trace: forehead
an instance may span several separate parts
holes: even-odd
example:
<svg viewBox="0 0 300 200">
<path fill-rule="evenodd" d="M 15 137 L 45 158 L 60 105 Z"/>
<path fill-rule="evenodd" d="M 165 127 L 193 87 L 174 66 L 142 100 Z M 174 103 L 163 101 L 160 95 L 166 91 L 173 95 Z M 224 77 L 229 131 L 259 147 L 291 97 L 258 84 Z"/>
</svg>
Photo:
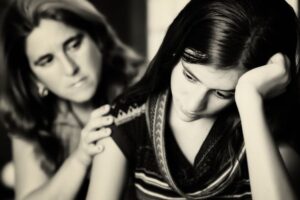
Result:
<svg viewBox="0 0 300 200">
<path fill-rule="evenodd" d="M 69 26 L 68 26 L 61 22 L 49 19 L 42 19 L 37 27 L 35 27 L 26 39 L 26 52 L 28 57 L 33 58 L 39 56 L 43 54 L 49 53 L 49 51 L 53 51 L 57 48 L 61 47 L 66 40 L 74 35 L 79 31 Z"/>
<path fill-rule="evenodd" d="M 216 67 L 209 65 L 194 64 L 183 62 L 183 66 L 188 70 L 201 82 L 207 87 L 212 89 L 227 90 L 234 90 L 240 76 L 246 72 L 246 69 L 238 68 L 229 68 L 225 69 Z"/>
</svg>

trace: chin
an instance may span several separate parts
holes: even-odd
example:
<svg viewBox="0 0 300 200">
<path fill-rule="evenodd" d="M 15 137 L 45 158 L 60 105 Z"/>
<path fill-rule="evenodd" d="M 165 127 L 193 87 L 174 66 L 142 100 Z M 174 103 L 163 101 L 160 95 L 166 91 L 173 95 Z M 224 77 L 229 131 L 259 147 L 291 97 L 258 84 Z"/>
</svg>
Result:
<svg viewBox="0 0 300 200">
<path fill-rule="evenodd" d="M 201 118 L 200 117 L 196 118 L 192 118 L 184 116 L 179 116 L 180 119 L 184 122 L 192 122 L 197 120 Z"/>
<path fill-rule="evenodd" d="M 186 113 L 181 110 L 180 109 L 178 113 L 177 111 L 177 114 L 182 121 L 189 122 L 195 121 L 202 118 L 212 118 L 216 116 L 216 113 L 201 112 L 200 114 L 200 112 L 196 114 L 191 114 L 191 115 Z"/>
<path fill-rule="evenodd" d="M 191 122 L 201 118 L 203 116 L 201 115 L 188 115 L 183 112 L 180 110 L 178 111 L 177 112 L 178 118 L 182 120 L 183 121 L 187 122 Z"/>
<path fill-rule="evenodd" d="M 88 102 L 92 99 L 90 98 L 79 98 L 75 99 L 69 99 L 71 102 L 79 104 L 83 104 Z"/>
<path fill-rule="evenodd" d="M 84 92 L 78 93 L 75 95 L 67 97 L 67 99 L 71 101 L 71 102 L 78 103 L 86 103 L 90 101 L 92 101 L 90 100 L 94 97 L 95 93 L 96 92 L 90 92 L 86 91 Z"/>
</svg>

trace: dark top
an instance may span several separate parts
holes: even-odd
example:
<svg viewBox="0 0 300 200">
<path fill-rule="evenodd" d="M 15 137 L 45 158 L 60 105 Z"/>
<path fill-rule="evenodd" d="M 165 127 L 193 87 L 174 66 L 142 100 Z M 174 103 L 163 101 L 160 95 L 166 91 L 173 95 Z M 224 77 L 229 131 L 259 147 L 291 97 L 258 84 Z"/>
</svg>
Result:
<svg viewBox="0 0 300 200">
<path fill-rule="evenodd" d="M 129 199 L 178 199 L 191 198 L 198 199 L 202 198 L 209 199 L 251 199 L 250 186 L 246 160 L 244 156 L 245 153 L 241 151 L 241 159 L 236 170 L 229 170 L 233 162 L 227 147 L 227 140 L 232 135 L 222 122 L 226 119 L 226 114 L 222 114 L 215 122 L 208 135 L 196 156 L 194 165 L 190 164 L 182 152 L 175 139 L 169 126 L 165 121 L 168 105 L 167 98 L 157 96 L 146 100 L 142 97 L 138 97 L 133 101 L 119 101 L 113 106 L 112 113 L 115 117 L 115 125 L 113 132 L 112 137 L 123 153 L 129 162 L 134 188 L 134 196 Z M 239 152 L 244 147 L 242 137 L 239 137 L 234 144 L 235 151 Z M 168 169 L 170 173 L 171 181 L 166 177 Z M 167 169 L 165 170 L 162 165 L 165 159 Z M 165 158 L 159 156 L 161 152 L 165 152 Z M 222 181 L 218 181 L 222 176 L 226 178 Z M 171 184 L 172 180 L 179 191 Z M 161 133 L 162 137 L 155 137 Z M 162 146 L 158 145 L 162 139 Z M 164 97 L 168 97 L 167 93 Z M 157 128 L 161 125 L 161 129 Z M 234 173 L 228 173 L 234 171 Z"/>
</svg>

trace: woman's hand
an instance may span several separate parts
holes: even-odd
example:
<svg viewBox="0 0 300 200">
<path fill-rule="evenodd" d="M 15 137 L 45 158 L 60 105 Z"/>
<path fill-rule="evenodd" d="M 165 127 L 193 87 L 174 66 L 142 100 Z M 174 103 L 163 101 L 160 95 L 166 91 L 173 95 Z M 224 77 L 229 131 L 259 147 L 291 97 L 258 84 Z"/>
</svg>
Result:
<svg viewBox="0 0 300 200">
<path fill-rule="evenodd" d="M 237 103 L 244 100 L 251 98 L 251 95 L 255 95 L 262 100 L 272 98 L 285 92 L 286 88 L 290 81 L 290 63 L 287 57 L 280 53 L 276 53 L 271 57 L 266 65 L 252 69 L 247 72 L 241 76 L 236 87 L 235 97 Z"/>
<path fill-rule="evenodd" d="M 97 145 L 96 142 L 101 139 L 110 136 L 111 132 L 110 128 L 104 127 L 113 123 L 113 118 L 111 115 L 107 115 L 110 109 L 110 105 L 106 105 L 94 110 L 91 114 L 89 122 L 87 124 L 81 132 L 81 136 L 79 145 L 77 149 L 75 151 L 73 156 L 79 160 L 80 162 L 86 166 L 89 166 L 92 160 L 92 157 L 97 154 L 102 152 L 105 148 L 101 145 Z"/>
</svg>

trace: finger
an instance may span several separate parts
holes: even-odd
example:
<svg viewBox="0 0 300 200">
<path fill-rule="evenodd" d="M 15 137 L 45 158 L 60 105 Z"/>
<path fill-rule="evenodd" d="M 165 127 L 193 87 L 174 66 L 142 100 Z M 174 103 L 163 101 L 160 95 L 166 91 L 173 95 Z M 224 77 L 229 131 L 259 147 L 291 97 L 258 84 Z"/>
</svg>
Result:
<svg viewBox="0 0 300 200">
<path fill-rule="evenodd" d="M 111 105 L 108 104 L 104 105 L 92 111 L 91 116 L 90 114 L 90 118 L 95 118 L 100 117 L 106 114 L 110 111 L 110 106 Z"/>
<path fill-rule="evenodd" d="M 284 64 L 285 60 L 284 55 L 281 53 L 277 53 L 275 54 L 269 58 L 268 63 L 269 64 Z"/>
<path fill-rule="evenodd" d="M 284 83 L 289 82 L 291 72 L 290 67 L 290 62 L 289 58 L 281 53 L 276 53 L 270 58 L 268 63 L 273 64 L 269 67 L 272 68 L 272 71 L 270 71 L 270 74 L 274 73 L 277 75 L 281 75 L 278 77 L 282 78 L 283 77 L 285 78 L 281 79 Z"/>
<path fill-rule="evenodd" d="M 96 145 L 91 145 L 88 150 L 89 155 L 93 156 L 100 153 L 104 151 L 105 147 L 102 145 L 98 145 L 100 144 Z"/>
<path fill-rule="evenodd" d="M 91 132 L 88 134 L 86 139 L 84 140 L 88 143 L 91 143 L 103 138 L 107 137 L 111 135 L 111 129 L 109 128 L 103 128 L 98 131 L 92 132 Z"/>
<path fill-rule="evenodd" d="M 282 66 L 289 71 L 290 71 L 290 65 L 291 63 L 289 57 L 281 53 L 277 53 L 275 54 L 269 59 L 268 64 L 276 64 L 278 66 Z"/>
<path fill-rule="evenodd" d="M 114 120 L 113 116 L 109 115 L 107 116 L 106 116 L 95 118 L 90 120 L 84 129 L 86 131 L 84 132 L 89 132 L 112 124 Z"/>
</svg>

